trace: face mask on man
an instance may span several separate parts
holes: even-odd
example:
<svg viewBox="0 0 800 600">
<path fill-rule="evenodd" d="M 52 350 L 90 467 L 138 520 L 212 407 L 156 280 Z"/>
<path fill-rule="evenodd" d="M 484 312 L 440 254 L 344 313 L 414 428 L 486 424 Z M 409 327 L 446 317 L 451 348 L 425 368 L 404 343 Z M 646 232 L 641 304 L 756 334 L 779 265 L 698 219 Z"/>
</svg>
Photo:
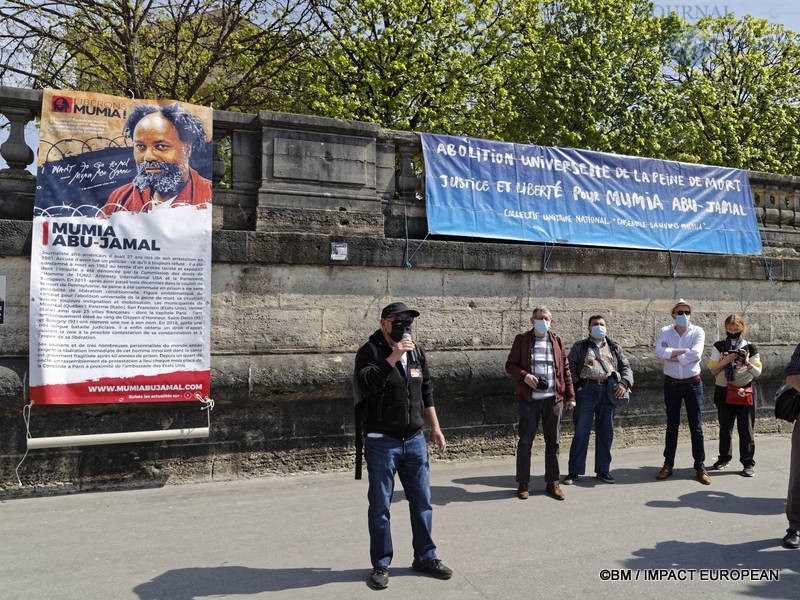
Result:
<svg viewBox="0 0 800 600">
<path fill-rule="evenodd" d="M 685 327 L 689 325 L 690 320 L 690 316 L 685 314 L 675 316 L 675 324 L 680 327 Z"/>
<path fill-rule="evenodd" d="M 599 325 L 595 325 L 591 327 L 590 333 L 591 337 L 595 339 L 604 339 L 607 331 L 605 326 Z"/>
<path fill-rule="evenodd" d="M 392 323 L 392 331 L 391 329 L 390 337 L 393 341 L 398 342 L 403 339 L 403 334 L 410 331 L 413 321 L 413 317 L 404 317 L 396 316 Z"/>
<path fill-rule="evenodd" d="M 541 335 L 546 334 L 549 330 L 550 326 L 550 322 L 546 320 L 542 319 L 534 319 L 534 327 L 535 331 Z"/>
<path fill-rule="evenodd" d="M 732 340 L 738 339 L 741 335 L 742 331 L 738 331 L 736 332 L 726 332 L 726 335 L 728 339 L 734 339 Z"/>
</svg>

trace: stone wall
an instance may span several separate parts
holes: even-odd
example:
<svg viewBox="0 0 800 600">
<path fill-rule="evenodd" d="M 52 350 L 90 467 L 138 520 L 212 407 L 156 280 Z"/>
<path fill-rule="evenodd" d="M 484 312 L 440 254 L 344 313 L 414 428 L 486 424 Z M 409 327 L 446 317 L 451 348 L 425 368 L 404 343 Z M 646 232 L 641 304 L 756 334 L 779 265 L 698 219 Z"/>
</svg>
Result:
<svg viewBox="0 0 800 600">
<path fill-rule="evenodd" d="M 652 352 L 658 329 L 667 322 L 674 297 L 684 296 L 694 303 L 694 322 L 705 328 L 709 342 L 721 336 L 723 318 L 732 311 L 746 316 L 749 338 L 759 346 L 765 365 L 760 428 L 778 429 L 768 402 L 800 332 L 796 296 L 800 260 L 780 259 L 775 263 L 781 279 L 766 281 L 761 259 L 682 255 L 680 275 L 672 279 L 665 256 L 656 252 L 560 247 L 552 250 L 546 275 L 542 269 L 545 251 L 540 246 L 427 241 L 417 254 L 417 264 L 410 269 L 396 266 L 405 253 L 403 241 L 345 237 L 351 259 L 347 264 L 332 264 L 326 255 L 332 237 L 318 234 L 275 234 L 219 231 L 215 234 L 212 309 L 212 394 L 216 400 L 210 440 L 31 451 L 20 472 L 25 484 L 42 489 L 83 489 L 99 486 L 253 477 L 266 473 L 345 468 L 352 462 L 352 413 L 348 390 L 354 350 L 376 327 L 381 306 L 399 297 L 421 310 L 414 334 L 429 352 L 436 388 L 438 411 L 450 443 L 449 457 L 461 458 L 483 454 L 512 454 L 514 446 L 515 406 L 502 364 L 515 334 L 527 328 L 531 307 L 544 302 L 552 308 L 555 329 L 569 344 L 583 336 L 589 314 L 607 314 L 611 334 L 627 348 L 637 380 L 633 402 L 617 419 L 617 445 L 659 440 L 663 431 L 660 367 Z M 21 380 L 26 366 L 27 330 L 27 257 L 0 258 L 0 269 L 10 277 L 8 325 L 0 331 L 6 376 L 2 416 L 3 446 L 1 459 L 8 493 L 13 493 L 13 470 L 25 449 Z M 33 407 L 32 431 L 35 436 L 204 425 L 204 416 L 195 406 Z M 713 438 L 713 415 L 708 404 L 707 415 Z"/>
<path fill-rule="evenodd" d="M 686 297 L 694 306 L 693 322 L 705 328 L 708 346 L 721 335 L 723 318 L 732 312 L 745 315 L 748 338 L 759 346 L 765 364 L 758 415 L 760 431 L 781 429 L 771 414 L 771 396 L 781 382 L 781 370 L 800 337 L 798 230 L 794 217 L 800 181 L 766 176 L 758 199 L 766 257 L 747 257 L 583 247 L 420 239 L 425 236 L 424 201 L 412 192 L 420 185 L 405 167 L 416 146 L 414 135 L 388 132 L 371 125 L 292 115 L 215 113 L 215 137 L 231 139 L 227 187 L 218 182 L 226 170 L 219 170 L 215 192 L 212 286 L 212 395 L 216 401 L 210 439 L 30 451 L 19 471 L 23 486 L 18 488 L 14 470 L 25 452 L 24 383 L 27 366 L 30 211 L 35 181 L 12 169 L 0 175 L 0 274 L 8 278 L 7 323 L 0 328 L 0 494 L 8 495 L 259 476 L 264 474 L 349 468 L 352 464 L 353 419 L 349 388 L 354 351 L 377 326 L 381 307 L 398 298 L 421 310 L 414 334 L 428 353 L 435 382 L 437 409 L 448 440 L 448 458 L 464 458 L 484 454 L 512 454 L 515 446 L 516 405 L 502 365 L 515 334 L 528 328 L 531 308 L 544 302 L 554 312 L 554 329 L 570 344 L 585 335 L 588 315 L 606 314 L 610 331 L 629 354 L 637 381 L 631 405 L 617 417 L 616 445 L 661 441 L 664 425 L 660 365 L 652 353 L 659 328 L 668 323 L 674 298 Z M 30 430 L 35 437 L 205 425 L 205 416 L 196 405 L 33 406 Z M 347 244 L 347 261 L 331 260 L 331 243 Z M 713 405 L 706 403 L 708 438 L 715 438 Z M 705 451 L 713 459 L 716 443 L 708 441 Z M 29 93 L 16 103 L 33 107 Z M 567 419 L 563 441 L 568 447 L 570 424 Z M 706 372 L 706 394 L 711 395 L 711 379 Z"/>
</svg>

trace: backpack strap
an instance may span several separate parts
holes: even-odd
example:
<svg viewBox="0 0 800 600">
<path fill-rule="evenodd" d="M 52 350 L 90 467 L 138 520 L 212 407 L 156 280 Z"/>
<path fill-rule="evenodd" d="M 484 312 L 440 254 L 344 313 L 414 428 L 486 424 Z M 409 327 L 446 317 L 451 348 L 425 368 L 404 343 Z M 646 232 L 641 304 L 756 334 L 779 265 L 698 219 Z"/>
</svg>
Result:
<svg viewBox="0 0 800 600">
<path fill-rule="evenodd" d="M 594 353 L 595 356 L 600 364 L 600 365 L 606 374 L 608 374 L 609 370 L 604 361 L 603 361 L 598 349 L 597 346 L 592 345 L 592 349 Z"/>
<path fill-rule="evenodd" d="M 356 480 L 362 479 L 362 467 L 363 457 L 364 435 L 363 429 L 364 413 L 364 403 L 362 402 L 355 406 L 354 410 L 355 412 L 355 471 L 354 475 Z"/>
</svg>

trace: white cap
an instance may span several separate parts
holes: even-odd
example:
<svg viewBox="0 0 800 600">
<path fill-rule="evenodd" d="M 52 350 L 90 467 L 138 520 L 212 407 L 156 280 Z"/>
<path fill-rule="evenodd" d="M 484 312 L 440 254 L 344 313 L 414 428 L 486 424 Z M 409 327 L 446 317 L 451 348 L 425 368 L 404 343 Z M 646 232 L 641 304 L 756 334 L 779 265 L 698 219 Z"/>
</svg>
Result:
<svg viewBox="0 0 800 600">
<path fill-rule="evenodd" d="M 691 312 L 692 308 L 690 304 L 682 298 L 679 298 L 673 307 L 670 313 L 674 313 L 679 306 L 684 306 L 688 307 Z"/>
</svg>

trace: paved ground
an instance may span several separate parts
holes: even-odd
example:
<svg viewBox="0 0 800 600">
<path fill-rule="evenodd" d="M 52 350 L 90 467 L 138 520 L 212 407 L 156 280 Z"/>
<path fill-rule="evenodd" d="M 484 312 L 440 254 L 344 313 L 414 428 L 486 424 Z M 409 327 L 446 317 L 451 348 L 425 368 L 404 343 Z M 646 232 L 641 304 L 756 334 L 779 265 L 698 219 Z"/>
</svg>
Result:
<svg viewBox="0 0 800 600">
<path fill-rule="evenodd" d="M 616 486 L 587 479 L 565 490 L 568 499 L 561 503 L 543 495 L 540 475 L 531 498 L 522 502 L 513 495 L 513 457 L 464 463 L 436 463 L 433 467 L 434 532 L 441 558 L 456 572 L 450 581 L 433 580 L 411 571 L 410 531 L 402 491 L 397 491 L 394 512 L 395 559 L 388 590 L 375 592 L 365 585 L 369 572 L 366 524 L 366 481 L 354 481 L 350 473 L 277 477 L 255 480 L 0 501 L 0 598 L 9 599 L 156 600 L 295 598 L 309 599 L 396 598 L 429 597 L 439 600 L 578 597 L 655 599 L 681 597 L 797 599 L 800 595 L 800 551 L 783 550 L 779 543 L 786 526 L 784 511 L 788 469 L 789 437 L 759 436 L 755 479 L 741 477 L 736 470 L 715 474 L 711 487 L 694 481 L 688 440 L 680 440 L 676 475 L 661 483 L 653 478 L 661 462 L 661 447 L 617 450 L 613 463 Z M 542 456 L 534 457 L 534 473 L 542 474 Z M 708 440 L 710 456 L 717 442 Z"/>
</svg>

